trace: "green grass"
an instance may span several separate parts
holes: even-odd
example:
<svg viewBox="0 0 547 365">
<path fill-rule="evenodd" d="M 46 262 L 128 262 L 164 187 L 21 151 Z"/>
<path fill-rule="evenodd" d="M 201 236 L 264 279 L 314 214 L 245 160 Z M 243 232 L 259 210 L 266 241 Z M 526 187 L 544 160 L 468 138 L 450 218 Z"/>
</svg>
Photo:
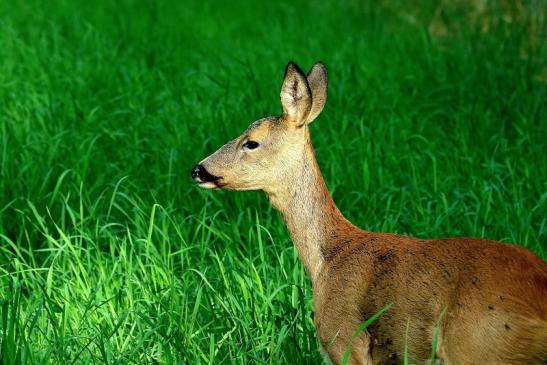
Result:
<svg viewBox="0 0 547 365">
<path fill-rule="evenodd" d="M 258 118 L 280 113 L 279 94 L 284 66 L 291 59 L 308 69 L 316 59 L 326 63 L 331 78 L 327 107 L 311 129 L 323 175 L 341 210 L 355 223 L 368 230 L 396 232 L 420 237 L 477 236 L 520 244 L 547 258 L 547 152 L 545 3 L 489 1 L 473 9 L 461 2 L 309 2 L 298 0 L 263 3 L 245 0 L 223 4 L 167 1 L 56 1 L 45 3 L 31 0 L 0 2 L 0 357 L 3 364 L 126 364 L 317 363 L 321 361 L 313 328 L 311 289 L 283 223 L 262 194 L 200 191 L 189 181 L 189 168 Z"/>
</svg>

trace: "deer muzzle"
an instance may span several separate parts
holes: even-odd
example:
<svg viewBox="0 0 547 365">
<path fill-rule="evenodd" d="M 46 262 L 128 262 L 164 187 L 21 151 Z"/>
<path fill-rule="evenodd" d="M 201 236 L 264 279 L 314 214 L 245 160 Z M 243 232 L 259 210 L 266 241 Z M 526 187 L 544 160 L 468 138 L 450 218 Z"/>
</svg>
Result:
<svg viewBox="0 0 547 365">
<path fill-rule="evenodd" d="M 214 183 L 220 179 L 220 177 L 210 174 L 202 164 L 197 164 L 191 171 L 191 176 L 193 180 L 199 184 L 204 187 L 215 187 L 217 183 Z"/>
</svg>

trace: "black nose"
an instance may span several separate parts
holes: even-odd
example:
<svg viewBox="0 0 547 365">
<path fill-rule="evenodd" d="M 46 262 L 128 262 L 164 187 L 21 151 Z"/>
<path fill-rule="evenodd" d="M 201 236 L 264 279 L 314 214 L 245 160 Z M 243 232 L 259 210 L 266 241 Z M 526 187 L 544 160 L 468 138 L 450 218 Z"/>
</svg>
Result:
<svg viewBox="0 0 547 365">
<path fill-rule="evenodd" d="M 219 177 L 213 175 L 208 172 L 202 165 L 198 164 L 192 169 L 191 174 L 193 180 L 200 182 L 213 182 L 219 179 Z"/>
</svg>

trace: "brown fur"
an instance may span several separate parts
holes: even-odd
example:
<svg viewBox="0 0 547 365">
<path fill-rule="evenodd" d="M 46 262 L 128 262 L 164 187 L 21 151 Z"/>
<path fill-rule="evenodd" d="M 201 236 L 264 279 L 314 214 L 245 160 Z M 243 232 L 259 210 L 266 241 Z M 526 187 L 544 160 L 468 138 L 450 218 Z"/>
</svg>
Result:
<svg viewBox="0 0 547 365">
<path fill-rule="evenodd" d="M 367 232 L 356 227 L 344 218 L 330 197 L 316 161 L 307 126 L 320 112 L 326 100 L 327 79 L 324 66 L 317 63 L 307 77 L 291 62 L 287 67 L 281 95 L 284 113 L 280 118 L 267 118 L 256 122 L 241 136 L 224 146 L 200 164 L 212 174 L 219 177 L 219 181 L 202 185 L 206 187 L 221 187 L 237 190 L 264 190 L 275 208 L 281 212 L 306 270 L 312 279 L 316 330 L 323 349 L 334 364 L 339 364 L 350 340 L 358 325 L 389 303 L 394 306 L 353 341 L 350 364 L 402 364 L 406 341 L 411 363 L 425 363 L 430 356 L 434 335 L 438 328 L 437 357 L 447 365 L 484 364 L 545 364 L 547 360 L 547 264 L 529 251 L 521 247 L 492 241 L 468 238 L 425 240 L 392 234 Z M 250 151 L 242 147 L 243 143 L 251 139 L 260 143 L 260 148 Z"/>
</svg>

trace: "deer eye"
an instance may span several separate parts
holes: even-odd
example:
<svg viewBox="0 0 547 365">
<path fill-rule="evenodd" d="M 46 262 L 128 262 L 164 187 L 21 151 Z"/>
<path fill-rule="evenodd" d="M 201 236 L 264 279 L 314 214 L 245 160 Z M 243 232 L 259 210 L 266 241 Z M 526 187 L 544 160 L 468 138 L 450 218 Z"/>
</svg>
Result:
<svg viewBox="0 0 547 365">
<path fill-rule="evenodd" d="M 243 144 L 243 147 L 251 150 L 257 148 L 259 145 L 259 143 L 255 141 L 249 140 Z"/>
</svg>

